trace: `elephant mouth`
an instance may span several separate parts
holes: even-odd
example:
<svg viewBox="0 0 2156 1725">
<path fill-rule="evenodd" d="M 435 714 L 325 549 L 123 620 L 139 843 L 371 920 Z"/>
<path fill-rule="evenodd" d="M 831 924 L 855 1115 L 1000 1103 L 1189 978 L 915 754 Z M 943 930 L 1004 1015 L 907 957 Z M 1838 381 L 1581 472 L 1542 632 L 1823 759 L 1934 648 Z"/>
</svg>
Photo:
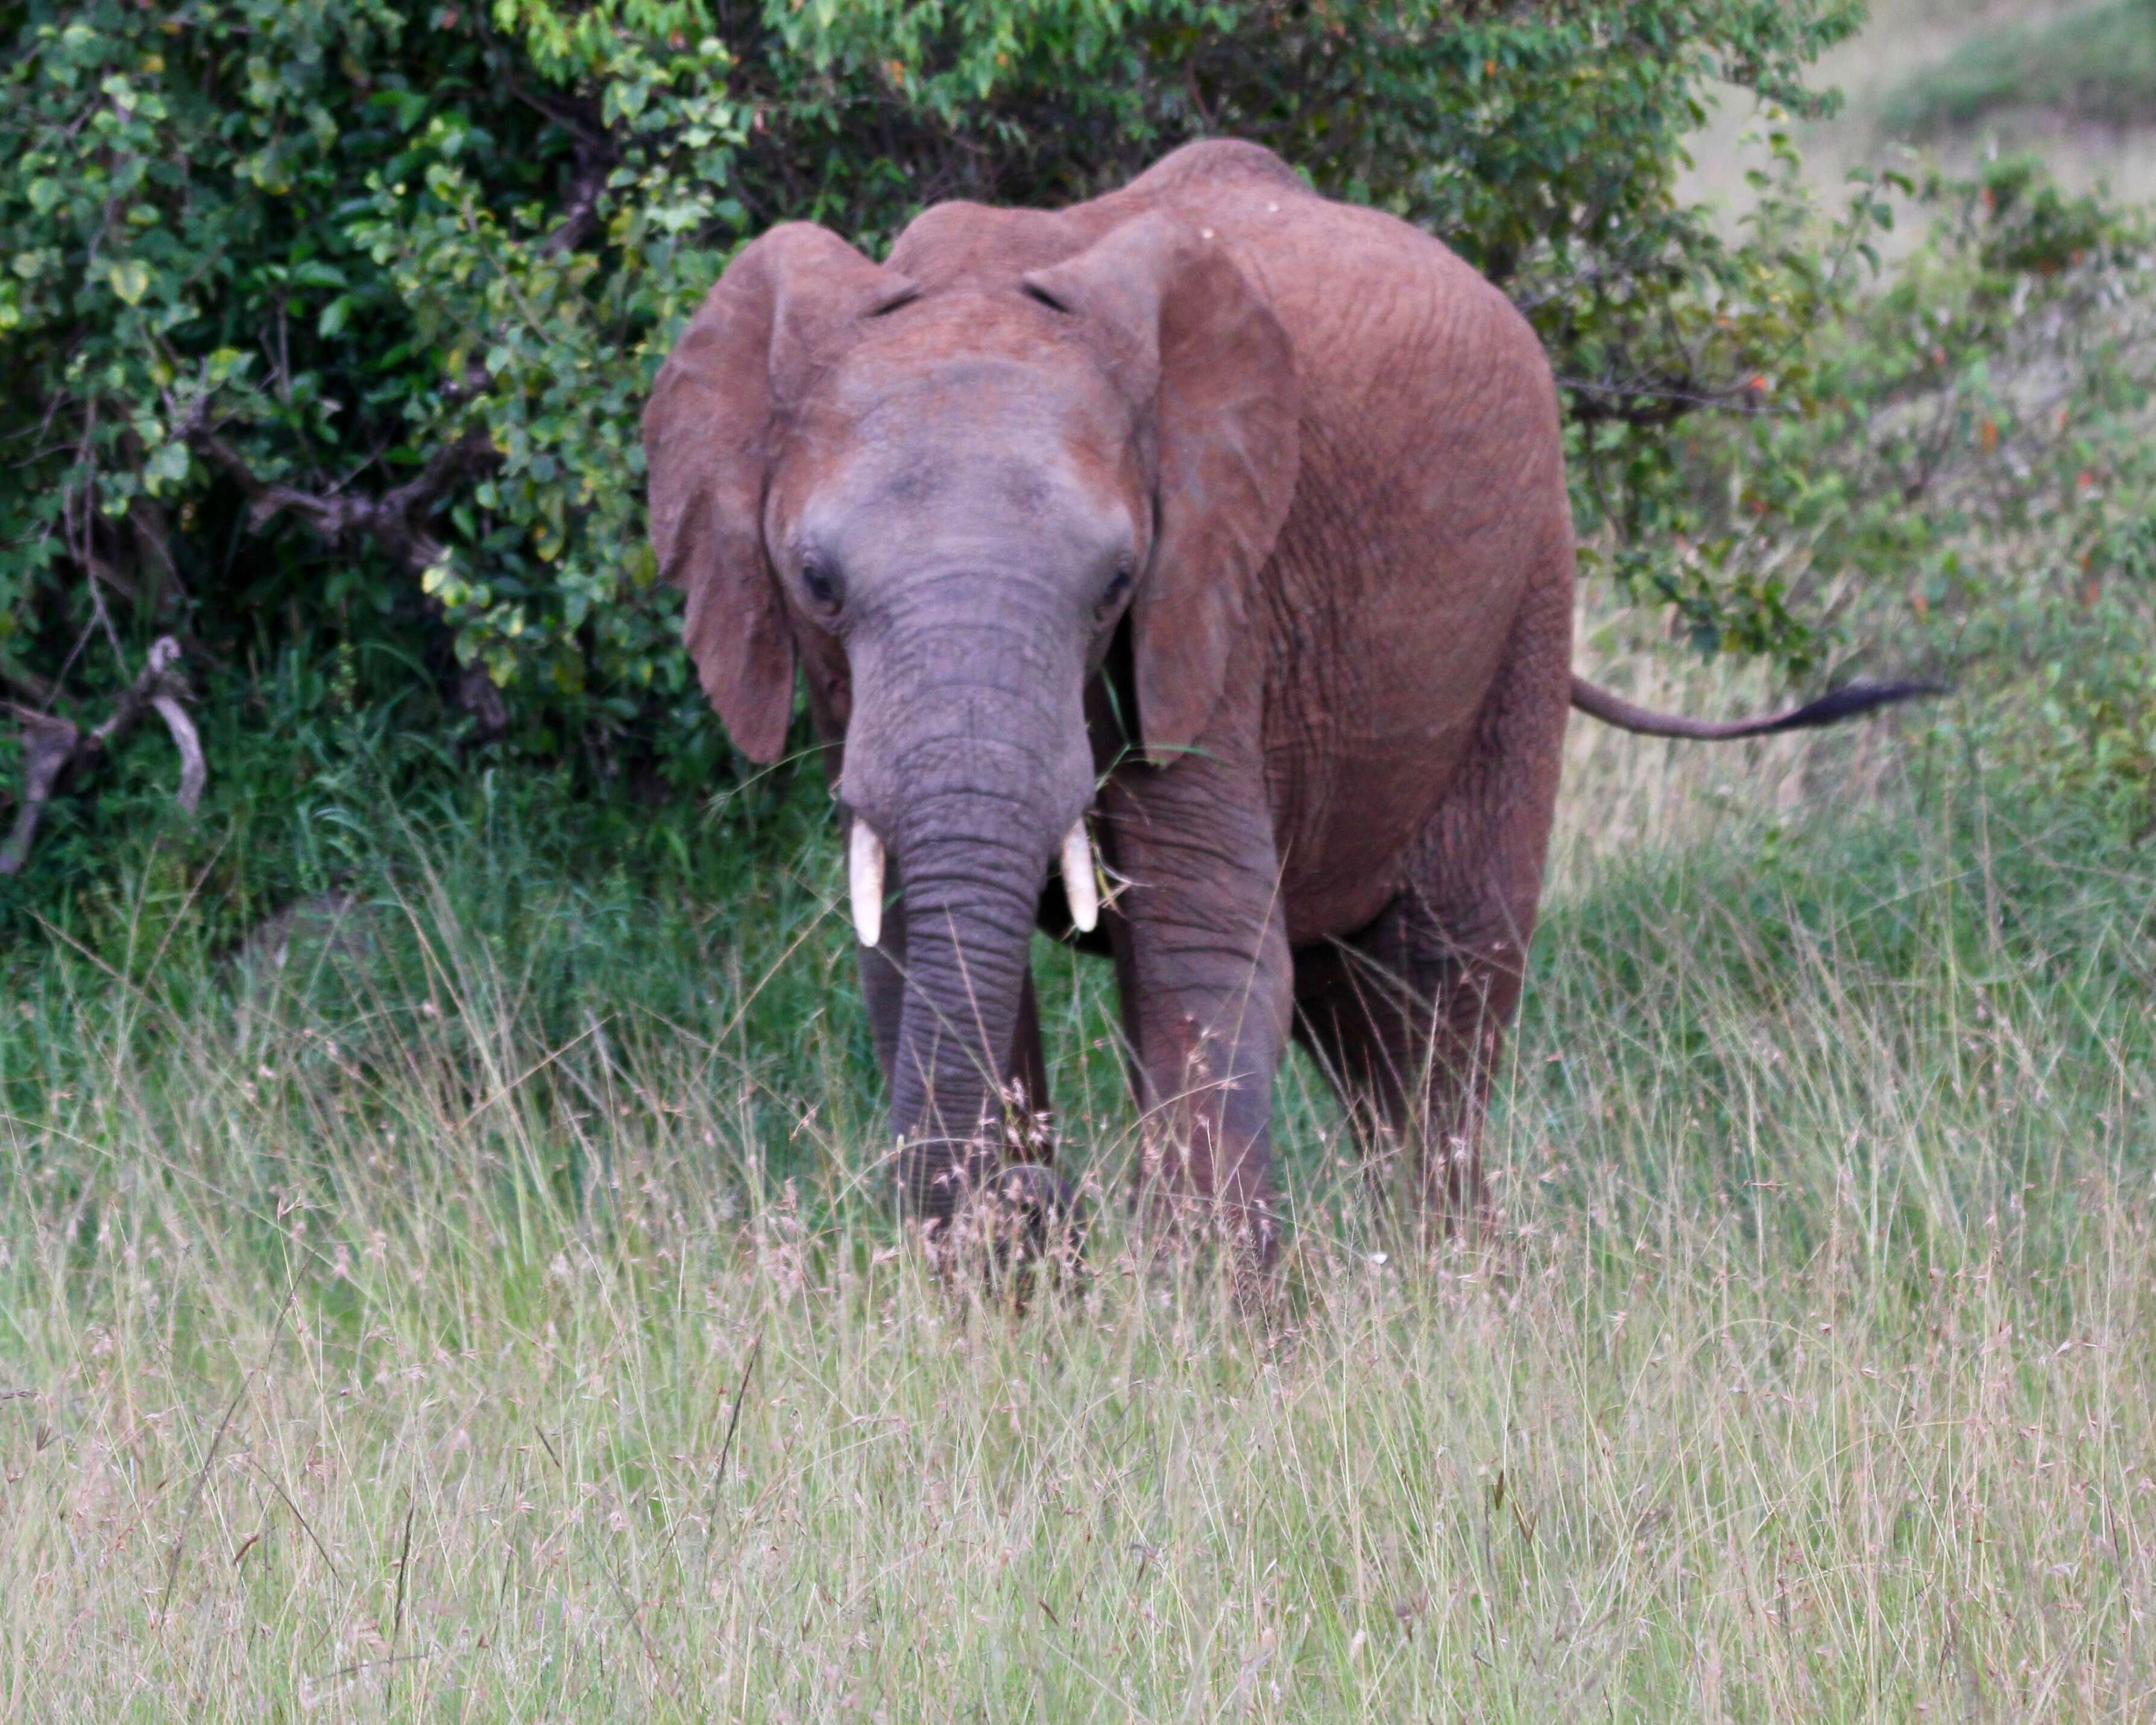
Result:
<svg viewBox="0 0 2156 1725">
<path fill-rule="evenodd" d="M 857 814 L 852 819 L 849 845 L 849 899 L 855 929 L 861 945 L 873 948 L 880 945 L 888 856 L 885 842 L 868 822 Z M 1084 814 L 1078 816 L 1059 845 L 1056 860 L 1074 927 L 1081 933 L 1091 933 L 1097 926 L 1101 905 L 1100 871 Z"/>
</svg>

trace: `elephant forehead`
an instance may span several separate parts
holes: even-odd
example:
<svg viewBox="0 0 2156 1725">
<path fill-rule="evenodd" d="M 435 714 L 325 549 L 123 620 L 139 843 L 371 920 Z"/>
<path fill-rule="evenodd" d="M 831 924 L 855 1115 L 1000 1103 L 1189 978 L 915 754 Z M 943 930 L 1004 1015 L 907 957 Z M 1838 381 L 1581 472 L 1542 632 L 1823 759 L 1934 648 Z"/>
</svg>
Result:
<svg viewBox="0 0 2156 1725">
<path fill-rule="evenodd" d="M 947 475 L 986 468 L 1009 475 L 1005 489 L 1075 481 L 1087 489 L 1112 492 L 1130 476 L 1137 425 L 1132 408 L 1106 382 L 1081 369 L 1044 366 L 1020 358 L 964 352 L 930 362 L 858 355 L 829 374 L 818 394 L 795 415 L 788 465 L 794 479 L 818 487 L 865 483 L 910 495 L 932 495 Z"/>
<path fill-rule="evenodd" d="M 804 540 L 830 544 L 858 541 L 858 550 L 872 551 L 895 531 L 937 539 L 984 536 L 993 538 L 1060 525 L 1065 531 L 1099 524 L 1104 535 L 1125 512 L 1116 510 L 1116 495 L 1094 466 L 1049 440 L 1034 448 L 998 448 L 983 442 L 946 448 L 912 439 L 888 439 L 864 444 L 830 464 L 805 486 L 792 475 L 785 489 L 798 501 L 797 518 Z"/>
<path fill-rule="evenodd" d="M 826 424 L 851 424 L 858 435 L 880 439 L 916 432 L 946 442 L 979 441 L 1004 447 L 1013 435 L 1046 434 L 1064 444 L 1127 437 L 1132 419 L 1129 408 L 1105 382 L 1083 367 L 1041 363 L 1029 357 L 1001 355 L 977 349 L 958 351 L 934 362 L 870 362 L 847 367 L 834 381 Z"/>
<path fill-rule="evenodd" d="M 1052 311 L 1024 291 L 1017 273 L 931 290 L 854 327 L 845 349 L 825 371 L 841 380 L 841 388 L 879 380 L 928 376 L 972 363 L 997 362 L 1079 376 L 1099 369 L 1102 356 L 1086 330 Z"/>
<path fill-rule="evenodd" d="M 1069 213 L 997 208 L 960 200 L 935 205 L 915 218 L 894 242 L 889 267 L 918 281 L 928 292 L 970 281 L 1002 280 L 1014 283 L 1024 272 L 1060 261 L 1082 249 L 1089 236 L 1085 225 Z"/>
</svg>

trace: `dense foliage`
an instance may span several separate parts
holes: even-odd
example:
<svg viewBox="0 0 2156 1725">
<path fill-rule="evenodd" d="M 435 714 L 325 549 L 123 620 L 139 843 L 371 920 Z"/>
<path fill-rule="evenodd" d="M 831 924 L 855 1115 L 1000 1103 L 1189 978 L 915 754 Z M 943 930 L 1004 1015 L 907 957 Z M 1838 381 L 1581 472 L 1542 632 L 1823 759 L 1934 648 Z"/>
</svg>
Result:
<svg viewBox="0 0 2156 1725">
<path fill-rule="evenodd" d="M 0 689 L 27 729 L 72 715 L 87 727 L 140 677 L 151 642 L 175 637 L 211 757 L 213 801 L 271 802 L 361 735 L 389 736 L 443 763 L 521 756 L 650 788 L 723 783 L 729 757 L 686 672 L 643 536 L 637 408 L 669 338 L 742 238 L 783 217 L 815 217 L 875 249 L 924 203 L 951 195 L 1044 203 L 1086 195 L 1194 136 L 1235 132 L 1275 145 L 1324 190 L 1389 207 L 1448 237 L 1530 310 L 1568 382 L 1581 443 L 1581 508 L 1635 582 L 1681 600 L 1702 634 L 1803 656 L 1807 638 L 1774 580 L 1713 580 L 1671 551 L 1671 511 L 1683 508 L 1671 428 L 1702 403 L 1753 411 L 1805 395 L 1812 329 L 1877 213 L 1868 190 L 1825 250 L 1779 191 L 1734 241 L 1677 197 L 1682 146 L 1717 78 L 1806 112 L 1805 66 L 1856 23 L 1856 0 L 1396 0 L 1378 6 L 1312 0 L 90 0 L 0 7 Z M 48 812 L 43 870 L 95 869 L 99 800 L 62 796 Z M 171 750 L 148 723 L 78 784 L 171 773 Z M 0 745 L 0 798 L 19 794 L 13 741 Z"/>
</svg>

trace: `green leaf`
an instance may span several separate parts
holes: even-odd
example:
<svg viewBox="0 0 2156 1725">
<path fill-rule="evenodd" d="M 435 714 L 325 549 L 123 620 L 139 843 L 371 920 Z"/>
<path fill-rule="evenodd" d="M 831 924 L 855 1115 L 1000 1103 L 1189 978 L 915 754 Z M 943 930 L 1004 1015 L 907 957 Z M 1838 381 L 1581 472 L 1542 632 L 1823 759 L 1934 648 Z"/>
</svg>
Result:
<svg viewBox="0 0 2156 1725">
<path fill-rule="evenodd" d="M 111 290 L 123 302 L 131 306 L 138 305 L 147 293 L 151 279 L 149 269 L 141 260 L 127 259 L 108 266 L 107 279 Z"/>
</svg>

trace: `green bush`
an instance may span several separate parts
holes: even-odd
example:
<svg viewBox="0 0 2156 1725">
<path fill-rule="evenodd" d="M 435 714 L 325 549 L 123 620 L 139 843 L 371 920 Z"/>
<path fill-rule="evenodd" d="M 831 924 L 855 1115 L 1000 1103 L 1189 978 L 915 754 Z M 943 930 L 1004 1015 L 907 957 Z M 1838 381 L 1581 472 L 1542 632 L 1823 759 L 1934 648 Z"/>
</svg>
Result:
<svg viewBox="0 0 2156 1725">
<path fill-rule="evenodd" d="M 1913 191 L 1934 223 L 1924 243 L 1884 285 L 1822 329 L 1809 411 L 1688 433 L 1680 454 L 1687 475 L 1686 553 L 1710 571 L 1713 589 L 1780 583 L 1794 605 L 1843 643 L 1926 658 L 2016 716 L 1991 740 L 2061 796 L 2097 805 L 2137 834 L 2156 826 L 2156 286 L 2148 267 L 2156 232 L 2148 213 L 2061 192 L 2032 159 L 1994 161 L 1969 182 L 1934 177 Z"/>
<path fill-rule="evenodd" d="M 876 249 L 922 205 L 948 195 L 1046 203 L 1096 192 L 1190 137 L 1235 132 L 1274 145 L 1326 191 L 1386 206 L 1448 237 L 1530 310 L 1568 380 L 1578 423 L 1582 517 L 1617 546 L 1627 576 L 1677 590 L 1665 535 L 1674 424 L 1699 403 L 1746 405 L 1760 372 L 1802 395 L 1810 330 L 1856 275 L 1845 267 L 1876 210 L 1866 189 L 1841 239 L 1823 253 L 1784 182 L 1734 241 L 1677 196 L 1682 146 L 1717 78 L 1805 113 L 1804 67 L 1857 22 L 1856 0 L 1556 0 L 1527 9 L 1481 1 L 887 0 L 715 7 L 701 0 L 302 0 L 41 1 L 0 12 L 0 217 L 8 268 L 0 274 L 0 691 L 19 713 L 100 721 L 160 635 L 178 639 L 212 770 L 208 833 L 291 802 L 295 777 L 349 758 L 353 737 L 408 783 L 516 758 L 649 793 L 725 783 L 732 761 L 687 672 L 644 538 L 636 413 L 659 356 L 740 239 L 781 218 L 814 217 Z M 90 796 L 50 809 L 32 870 L 46 912 L 99 877 L 113 834 L 137 828 L 172 758 L 151 723 L 73 776 Z M 1801 653 L 1804 632 L 1777 588 L 1685 588 L 1694 614 L 1742 644 Z M 21 760 L 0 743 L 0 783 L 18 795 Z"/>
</svg>

